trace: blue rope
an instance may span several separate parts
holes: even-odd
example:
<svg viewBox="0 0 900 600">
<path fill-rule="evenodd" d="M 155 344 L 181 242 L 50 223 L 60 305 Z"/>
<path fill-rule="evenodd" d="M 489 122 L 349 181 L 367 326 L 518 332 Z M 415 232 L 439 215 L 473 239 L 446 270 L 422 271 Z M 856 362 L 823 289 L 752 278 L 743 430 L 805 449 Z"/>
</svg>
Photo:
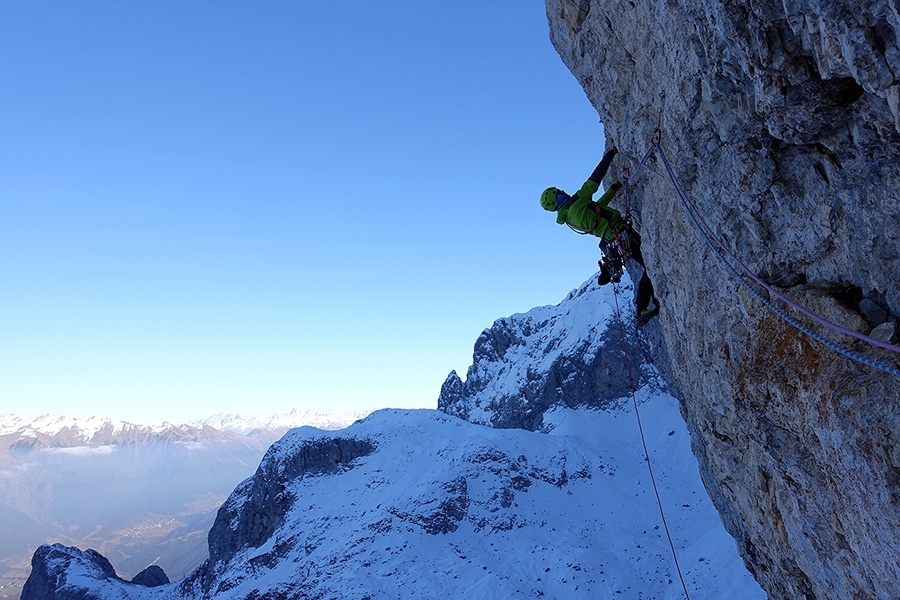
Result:
<svg viewBox="0 0 900 600">
<path fill-rule="evenodd" d="M 782 319 L 800 331 L 829 348 L 854 361 L 883 371 L 900 378 L 900 370 L 874 360 L 847 349 L 811 330 L 787 314 L 767 299 L 747 281 L 744 277 L 726 258 L 701 225 L 682 189 L 662 149 L 658 144 L 654 144 L 650 149 L 659 148 L 664 165 L 678 196 L 686 210 L 710 247 L 720 259 L 729 271 L 756 297 L 766 306 Z"/>
<path fill-rule="evenodd" d="M 636 177 L 642 169 L 649 158 L 652 154 L 655 149 L 656 144 L 651 144 L 644 156 L 640 162 L 634 174 L 631 175 L 631 177 Z"/>
</svg>

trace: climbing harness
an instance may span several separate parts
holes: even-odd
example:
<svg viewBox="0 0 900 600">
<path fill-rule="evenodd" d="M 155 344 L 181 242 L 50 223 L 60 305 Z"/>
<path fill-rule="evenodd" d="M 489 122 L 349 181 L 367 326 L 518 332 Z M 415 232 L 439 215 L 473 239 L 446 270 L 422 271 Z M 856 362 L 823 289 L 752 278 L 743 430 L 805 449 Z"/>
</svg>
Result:
<svg viewBox="0 0 900 600">
<path fill-rule="evenodd" d="M 752 272 L 715 234 L 703 218 L 699 210 L 686 194 L 680 181 L 677 177 L 661 145 L 661 133 L 657 130 L 649 147 L 634 173 L 625 181 L 626 190 L 630 185 L 630 180 L 635 178 L 654 152 L 658 152 L 671 183 L 688 214 L 710 247 L 723 263 L 729 272 L 768 308 L 783 320 L 798 330 L 829 348 L 854 361 L 900 377 L 900 369 L 869 358 L 841 346 L 837 343 L 813 331 L 777 307 L 747 281 L 748 277 L 781 301 L 822 325 L 837 332 L 842 333 L 881 348 L 900 353 L 900 347 L 852 330 L 834 323 L 818 315 L 787 297 Z M 746 276 L 742 275 L 730 261 L 734 262 Z"/>
<path fill-rule="evenodd" d="M 601 239 L 599 243 L 599 247 L 601 254 L 601 258 L 598 262 L 599 267 L 609 273 L 612 282 L 619 283 L 623 274 L 626 261 L 632 258 L 630 244 L 630 238 L 626 223 L 626 229 L 620 232 L 617 228 L 613 228 L 614 236 L 612 240 Z M 598 279 L 598 281 L 601 285 L 605 284 Z"/>
<path fill-rule="evenodd" d="M 643 448 L 651 482 L 656 498 L 664 530 L 669 543 L 674 563 L 687 600 L 691 599 L 678 560 L 677 553 L 673 539 L 669 529 L 663 505 L 655 478 L 645 435 L 643 429 L 636 395 L 636 391 L 628 357 L 624 325 L 618 301 L 618 288 L 615 283 L 613 287 L 615 300 L 616 312 L 619 324 L 625 364 L 628 375 L 632 399 Z"/>
</svg>

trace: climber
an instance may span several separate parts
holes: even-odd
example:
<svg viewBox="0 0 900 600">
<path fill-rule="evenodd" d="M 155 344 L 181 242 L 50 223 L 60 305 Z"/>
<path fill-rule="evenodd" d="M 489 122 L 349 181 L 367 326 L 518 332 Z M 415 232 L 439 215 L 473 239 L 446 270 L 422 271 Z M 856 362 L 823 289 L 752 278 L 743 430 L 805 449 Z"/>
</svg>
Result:
<svg viewBox="0 0 900 600">
<path fill-rule="evenodd" d="M 638 322 L 643 325 L 659 312 L 659 304 L 655 297 L 652 284 L 647 274 L 641 250 L 641 237 L 622 216 L 617 210 L 610 208 L 608 204 L 622 186 L 621 182 L 615 181 L 596 202 L 592 200 L 593 194 L 597 192 L 613 158 L 619 152 L 613 146 L 602 158 L 600 162 L 578 192 L 571 196 L 562 190 L 554 187 L 546 188 L 541 197 L 541 206 L 548 211 L 557 212 L 557 224 L 566 224 L 580 234 L 590 234 L 601 238 L 601 247 L 613 243 L 619 243 L 616 238 L 628 240 L 631 257 L 641 266 L 643 273 L 639 282 L 636 301 Z M 598 282 L 603 286 L 612 279 L 612 274 L 602 263 Z M 655 307 L 650 308 L 651 301 Z"/>
</svg>

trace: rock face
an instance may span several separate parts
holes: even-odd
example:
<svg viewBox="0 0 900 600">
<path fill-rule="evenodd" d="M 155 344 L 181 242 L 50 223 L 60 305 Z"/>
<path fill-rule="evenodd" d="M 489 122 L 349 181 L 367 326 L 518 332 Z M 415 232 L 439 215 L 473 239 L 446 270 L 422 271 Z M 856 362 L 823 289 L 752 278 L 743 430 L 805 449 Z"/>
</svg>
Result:
<svg viewBox="0 0 900 600">
<path fill-rule="evenodd" d="M 526 313 L 498 320 L 480 335 L 475 344 L 472 363 L 464 383 L 455 372 L 451 372 L 443 385 L 438 402 L 439 410 L 472 422 L 503 428 L 540 429 L 545 410 L 555 405 L 590 407 L 603 409 L 630 393 L 622 345 L 622 336 L 608 288 L 601 288 L 593 279 L 574 291 L 557 306 L 536 308 Z M 641 346 L 634 333 L 632 294 L 620 295 L 620 309 L 627 324 L 626 340 L 637 387 L 643 386 L 652 373 L 640 368 Z"/>
<path fill-rule="evenodd" d="M 634 171 L 656 130 L 678 177 L 712 229 L 750 269 L 814 312 L 842 326 L 892 340 L 900 310 L 900 16 L 895 2 L 872 0 L 786 0 L 782 2 L 717 0 L 546 0 L 552 42 L 599 113 L 608 135 L 620 150 L 610 180 Z M 730 274 L 701 238 L 676 195 L 657 155 L 633 182 L 632 200 L 648 269 L 662 303 L 662 337 L 707 488 L 750 568 L 772 598 L 900 598 L 900 378 L 848 359 L 794 329 L 767 309 Z M 805 325 L 845 347 L 897 369 L 898 355 L 833 332 L 785 310 Z"/>
<path fill-rule="evenodd" d="M 274 531 L 283 525 L 285 515 L 296 499 L 286 488 L 289 482 L 316 475 L 339 472 L 357 458 L 370 454 L 374 449 L 373 443 L 363 439 L 334 437 L 308 441 L 295 448 L 283 444 L 275 445 L 268 451 L 255 475 L 242 483 L 219 510 L 216 520 L 209 534 L 210 563 L 214 563 L 229 559 L 240 549 L 248 546 L 258 547 L 271 537 Z"/>
</svg>

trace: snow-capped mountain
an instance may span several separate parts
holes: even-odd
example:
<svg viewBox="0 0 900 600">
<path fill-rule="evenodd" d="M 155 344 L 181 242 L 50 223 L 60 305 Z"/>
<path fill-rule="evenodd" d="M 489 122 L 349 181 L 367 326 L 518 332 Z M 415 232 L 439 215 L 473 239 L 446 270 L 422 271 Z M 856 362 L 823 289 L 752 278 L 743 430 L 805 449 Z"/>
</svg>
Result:
<svg viewBox="0 0 900 600">
<path fill-rule="evenodd" d="M 81 441 L 88 441 L 102 429 L 111 428 L 113 433 L 122 431 L 132 425 L 118 420 L 100 417 L 80 418 L 47 414 L 36 417 L 28 417 L 10 413 L 0 414 L 0 436 L 16 433 L 35 435 L 40 434 L 50 436 L 56 435 L 65 430 L 76 430 Z"/>
<path fill-rule="evenodd" d="M 496 598 L 536 597 L 571 598 L 621 597 L 675 599 L 683 594 L 659 515 L 630 398 L 605 398 L 599 407 L 583 401 L 589 394 L 550 406 L 492 401 L 497 398 L 514 399 L 548 364 L 536 348 L 563 347 L 580 355 L 583 344 L 567 339 L 599 336 L 616 341 L 590 348 L 593 354 L 621 353 L 621 340 L 609 335 L 611 291 L 588 283 L 555 308 L 537 309 L 512 321 L 528 324 L 527 335 L 511 336 L 505 354 L 487 352 L 470 370 L 484 384 L 481 397 L 469 389 L 468 407 L 476 407 L 479 422 L 512 422 L 496 410 L 540 411 L 540 430 L 484 427 L 438 411 L 379 411 L 341 431 L 327 432 L 311 428 L 293 429 L 269 449 L 254 476 L 241 483 L 219 510 L 209 534 L 209 560 L 183 580 L 167 584 L 158 572 L 149 585 L 123 581 L 104 557 L 62 545 L 40 547 L 22 600 L 44 600 L 48 590 L 65 592 L 69 598 L 165 599 L 324 598 L 358 599 L 455 597 Z M 758 599 L 766 597 L 747 571 L 704 490 L 676 400 L 659 388 L 652 368 L 635 355 L 633 367 L 643 373 L 637 396 L 660 492 L 687 586 L 707 598 Z M 574 368 L 559 383 L 587 390 L 578 381 L 591 371 Z M 526 377 L 502 377 L 515 370 Z"/>
<path fill-rule="evenodd" d="M 96 417 L 82 418 L 47 414 L 36 417 L 28 417 L 10 413 L 0 415 L 0 436 L 4 447 L 16 446 L 20 449 L 24 449 L 30 445 L 34 449 L 49 446 L 95 446 L 117 441 L 121 442 L 139 439 L 148 439 L 180 426 L 169 423 L 162 423 L 152 426 L 130 423 L 106 417 Z"/>
<path fill-rule="evenodd" d="M 221 430 L 228 430 L 246 435 L 257 429 L 274 431 L 306 426 L 311 426 L 319 429 L 330 430 L 341 429 L 368 415 L 370 411 L 342 409 L 324 410 L 310 410 L 294 409 L 287 413 L 276 413 L 264 416 L 242 415 L 231 413 L 219 413 L 204 419 L 189 422 L 194 426 L 209 426 Z"/>
<path fill-rule="evenodd" d="M 46 414 L 35 417 L 24 416 L 12 413 L 0 414 L 0 439 L 6 440 L 5 446 L 11 446 L 9 435 L 22 439 L 34 439 L 36 445 L 75 446 L 81 445 L 92 446 L 113 443 L 208 436 L 216 433 L 204 429 L 208 428 L 221 432 L 230 432 L 246 435 L 258 430 L 282 433 L 293 427 L 311 426 L 323 429 L 340 429 L 367 415 L 369 411 L 357 411 L 345 409 L 321 410 L 292 409 L 289 413 L 276 413 L 268 415 L 241 415 L 230 413 L 219 413 L 206 418 L 184 423 L 165 421 L 148 424 L 131 423 L 112 418 L 96 416 L 86 418 Z"/>
<path fill-rule="evenodd" d="M 633 365 L 632 373 L 638 386 L 646 385 L 657 373 L 640 358 L 645 353 L 635 334 L 630 284 L 626 278 L 620 290 L 619 311 L 609 289 L 601 289 L 593 278 L 570 293 L 560 305 L 535 308 L 527 312 L 498 320 L 481 334 L 475 344 L 473 360 L 464 382 L 452 371 L 443 385 L 438 402 L 439 409 L 472 422 L 504 428 L 513 427 L 534 430 L 541 426 L 543 412 L 554 405 L 604 407 L 627 395 L 630 389 L 617 314 L 621 314 L 629 333 L 625 340 Z"/>
</svg>

